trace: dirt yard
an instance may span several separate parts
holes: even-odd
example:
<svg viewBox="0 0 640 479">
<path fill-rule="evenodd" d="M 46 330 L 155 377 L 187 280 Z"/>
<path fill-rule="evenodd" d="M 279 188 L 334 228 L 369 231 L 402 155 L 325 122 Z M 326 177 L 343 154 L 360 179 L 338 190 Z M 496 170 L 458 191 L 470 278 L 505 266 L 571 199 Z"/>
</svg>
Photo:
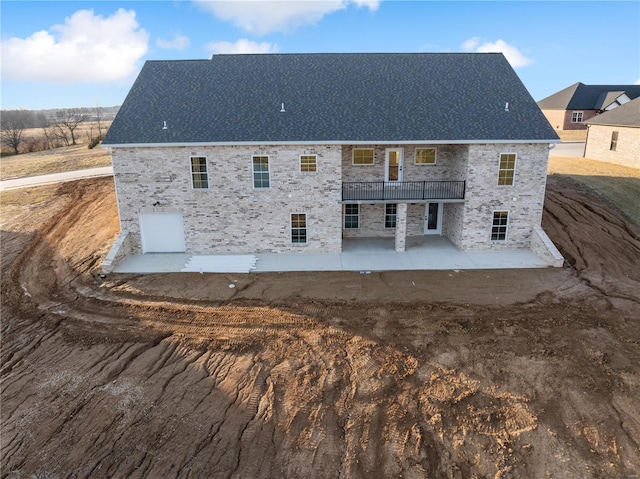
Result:
<svg viewBox="0 0 640 479">
<path fill-rule="evenodd" d="M 2 225 L 1 478 L 456 478 L 639 478 L 640 463 L 640 230 L 592 193 L 567 177 L 552 175 L 549 180 L 543 225 L 567 260 L 565 268 L 529 270 L 404 272 L 363 275 L 347 273 L 125 275 L 98 276 L 99 265 L 119 230 L 112 180 L 98 179 L 3 194 Z"/>
</svg>

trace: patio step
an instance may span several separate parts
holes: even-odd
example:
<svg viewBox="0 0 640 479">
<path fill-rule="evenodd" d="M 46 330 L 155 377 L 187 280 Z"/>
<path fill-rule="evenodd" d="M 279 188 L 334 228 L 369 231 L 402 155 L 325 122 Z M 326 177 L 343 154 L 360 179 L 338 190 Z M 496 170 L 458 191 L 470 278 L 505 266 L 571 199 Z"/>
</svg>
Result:
<svg viewBox="0 0 640 479">
<path fill-rule="evenodd" d="M 248 273 L 255 268 L 257 259 L 256 255 L 192 255 L 180 272 L 220 273 Z"/>
</svg>

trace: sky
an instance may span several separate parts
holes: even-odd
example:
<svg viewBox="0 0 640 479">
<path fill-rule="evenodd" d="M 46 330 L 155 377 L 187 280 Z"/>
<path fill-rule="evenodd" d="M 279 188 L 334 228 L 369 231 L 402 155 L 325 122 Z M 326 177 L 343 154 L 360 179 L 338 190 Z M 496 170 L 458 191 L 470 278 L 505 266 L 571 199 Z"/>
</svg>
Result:
<svg viewBox="0 0 640 479">
<path fill-rule="evenodd" d="M 0 5 L 1 57 L 0 108 L 48 109 L 121 105 L 146 60 L 205 59 L 214 54 L 243 53 L 427 52 L 503 52 L 536 102 L 577 82 L 588 84 L 640 84 L 640 1 L 402 1 L 398 0 L 194 1 L 21 1 L 1 0 Z"/>
</svg>

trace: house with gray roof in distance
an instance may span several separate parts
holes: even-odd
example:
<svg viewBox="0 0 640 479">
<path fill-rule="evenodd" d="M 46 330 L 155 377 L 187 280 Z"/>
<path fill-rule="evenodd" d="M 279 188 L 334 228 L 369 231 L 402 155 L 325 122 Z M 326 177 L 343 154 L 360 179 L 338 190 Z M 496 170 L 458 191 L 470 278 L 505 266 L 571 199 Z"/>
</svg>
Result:
<svg viewBox="0 0 640 479">
<path fill-rule="evenodd" d="M 538 105 L 556 131 L 577 130 L 585 130 L 587 127 L 585 122 L 606 111 L 612 110 L 640 96 L 640 85 L 588 85 L 578 82 L 558 92 L 539 101 Z"/>
<path fill-rule="evenodd" d="M 608 111 L 585 122 L 588 128 L 585 146 L 585 157 L 629 167 L 640 169 L 640 97 L 612 110 Z"/>
<path fill-rule="evenodd" d="M 461 251 L 531 250 L 554 265 L 563 262 L 541 227 L 549 147 L 559 139 L 503 54 L 305 54 L 217 55 L 205 60 L 146 62 L 102 143 L 111 151 L 121 230 L 111 255 L 112 266 L 122 255 L 171 252 L 212 255 L 340 253 L 345 240 L 356 241 L 360 238 L 387 238 L 395 251 L 404 252 L 411 237 L 442 236 Z"/>
</svg>

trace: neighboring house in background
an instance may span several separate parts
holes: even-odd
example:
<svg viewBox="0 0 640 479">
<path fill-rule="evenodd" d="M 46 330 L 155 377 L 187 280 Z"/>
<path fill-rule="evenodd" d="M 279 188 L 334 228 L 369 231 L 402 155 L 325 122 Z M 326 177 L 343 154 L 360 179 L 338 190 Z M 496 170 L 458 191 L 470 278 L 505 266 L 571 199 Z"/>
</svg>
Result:
<svg viewBox="0 0 640 479">
<path fill-rule="evenodd" d="M 640 169 L 640 97 L 612 110 L 604 113 L 586 122 L 588 129 L 584 157 Z"/>
<path fill-rule="evenodd" d="M 552 126 L 558 131 L 573 130 L 586 130 L 585 122 L 606 111 L 614 109 L 640 96 L 640 85 L 586 85 L 582 83 L 576 83 L 538 102 L 538 105 Z"/>
<path fill-rule="evenodd" d="M 541 226 L 549 147 L 558 137 L 502 54 L 272 54 L 266 55 L 216 55 L 209 60 L 146 62 L 103 142 L 111 150 L 121 229 L 114 256 L 156 252 L 184 252 L 196 254 L 340 253 L 344 238 L 393 237 L 396 251 L 405 251 L 407 236 L 443 235 L 461 250 L 500 250 L 531 249 L 554 265 L 559 261 Z"/>
</svg>

